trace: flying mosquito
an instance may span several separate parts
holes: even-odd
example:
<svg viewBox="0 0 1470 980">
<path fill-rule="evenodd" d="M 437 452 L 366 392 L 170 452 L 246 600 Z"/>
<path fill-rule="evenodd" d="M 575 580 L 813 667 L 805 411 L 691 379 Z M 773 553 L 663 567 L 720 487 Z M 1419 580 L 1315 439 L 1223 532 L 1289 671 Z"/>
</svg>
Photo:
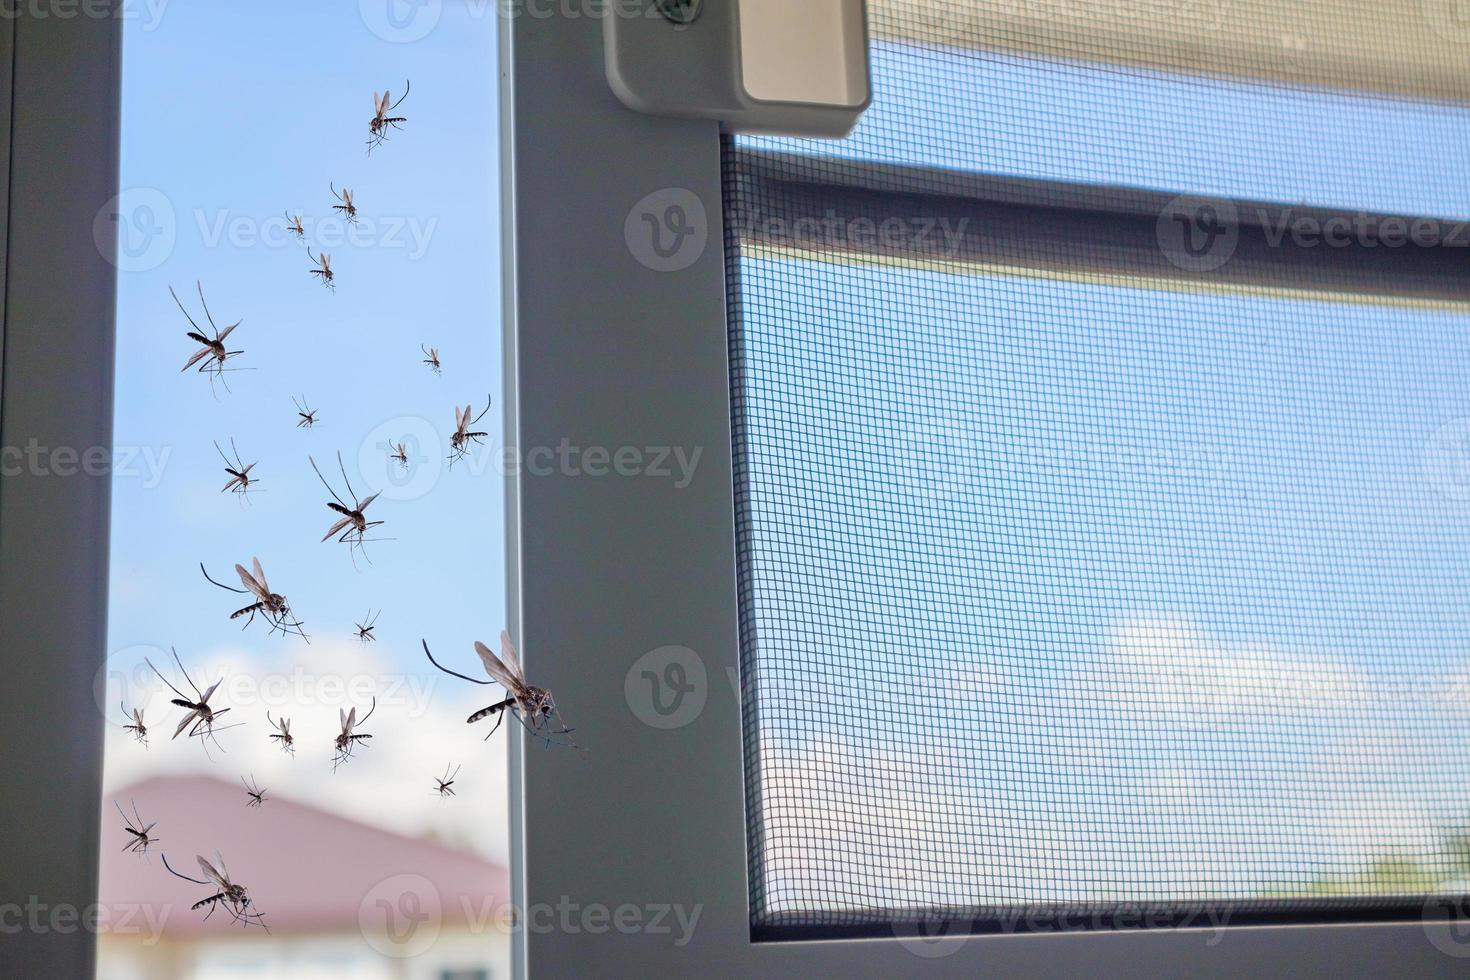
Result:
<svg viewBox="0 0 1470 980">
<path fill-rule="evenodd" d="M 433 372 L 437 375 L 441 374 L 442 367 L 437 348 L 429 348 L 425 345 L 421 345 L 421 350 L 426 355 L 423 363 L 431 368 Z"/>
<path fill-rule="evenodd" d="M 309 459 L 320 480 L 335 499 L 326 503 L 331 511 L 344 516 L 331 526 L 320 541 L 324 542 L 336 536 L 339 543 L 348 543 L 350 555 L 354 550 L 365 552 L 363 547 L 367 541 L 366 534 L 369 529 L 382 525 L 383 521 L 368 521 L 363 513 L 379 494 L 375 493 L 358 500 L 347 476 L 340 451 L 337 456 L 349 499 L 357 501 L 355 506 L 351 506 L 339 496 L 322 475 L 313 458 Z"/>
<path fill-rule="evenodd" d="M 227 456 L 223 452 L 217 441 L 214 442 L 215 447 L 225 464 L 225 471 L 231 478 L 222 489 L 222 493 L 227 491 L 239 494 L 243 500 L 247 497 L 251 486 L 259 480 L 250 476 L 250 472 L 257 464 L 253 462 L 247 465 L 242 462 L 232 436 L 231 438 L 232 452 L 236 455 L 233 461 Z"/>
<path fill-rule="evenodd" d="M 242 776 L 241 780 L 251 800 L 246 804 L 247 808 L 258 808 L 266 801 L 265 790 L 260 789 L 255 782 L 252 774 L 250 782 L 246 782 Z"/>
<path fill-rule="evenodd" d="M 149 835 L 156 822 L 144 824 L 136 806 L 136 801 L 131 801 L 134 812 L 134 818 L 129 819 L 115 799 L 114 804 L 125 821 L 125 830 L 132 836 L 122 849 L 123 853 L 138 853 L 146 856 L 148 846 L 160 840 Z"/>
<path fill-rule="evenodd" d="M 444 778 L 436 778 L 437 785 L 436 792 L 443 798 L 456 795 L 452 787 L 460 767 L 456 766 L 451 774 L 447 765 Z"/>
<path fill-rule="evenodd" d="M 411 82 L 406 81 L 404 94 L 395 102 L 391 101 L 391 94 L 385 90 L 380 97 L 375 91 L 374 96 L 375 115 L 370 122 L 370 138 L 368 142 L 368 152 L 386 140 L 388 128 L 402 129 L 402 123 L 407 122 L 406 117 L 390 116 L 407 97 L 411 88 Z"/>
<path fill-rule="evenodd" d="M 467 405 L 463 410 L 456 407 L 456 429 L 450 441 L 452 451 L 449 459 L 450 465 L 467 455 L 472 444 L 477 444 L 489 434 L 482 431 L 471 431 L 472 427 L 478 424 L 490 410 L 490 400 L 487 396 L 487 407 L 480 415 L 471 419 L 472 406 Z"/>
<path fill-rule="evenodd" d="M 123 714 L 131 719 L 131 724 L 124 724 L 123 729 L 133 734 L 135 740 L 147 746 L 148 731 L 143 719 L 141 709 L 135 708 L 129 712 L 124 703 L 120 703 Z"/>
<path fill-rule="evenodd" d="M 349 223 L 355 224 L 357 220 L 357 210 L 353 201 L 353 195 L 351 190 L 344 187 L 342 192 L 338 193 L 333 183 L 330 187 L 334 196 L 340 203 L 332 207 Z"/>
<path fill-rule="evenodd" d="M 339 708 L 339 713 L 342 732 L 335 738 L 333 767 L 334 771 L 341 764 L 350 758 L 358 743 L 372 738 L 371 734 L 360 734 L 355 731 L 357 727 L 366 723 L 375 710 L 376 702 L 375 696 L 369 711 L 360 722 L 356 717 L 356 706 L 349 712 Z"/>
<path fill-rule="evenodd" d="M 268 737 L 273 740 L 277 740 L 283 751 L 294 756 L 294 738 L 290 731 L 290 719 L 283 716 L 279 722 L 272 719 L 268 710 L 267 714 L 268 722 L 276 732 Z"/>
<path fill-rule="evenodd" d="M 197 373 L 209 374 L 212 387 L 216 377 L 229 390 L 228 384 L 223 380 L 223 374 L 228 370 L 240 370 L 226 367 L 226 362 L 244 352 L 240 350 L 228 350 L 224 342 L 242 321 L 238 321 L 221 330 L 217 328 L 207 307 L 202 290 L 202 283 L 196 281 L 196 287 L 213 337 L 206 335 L 192 318 L 171 285 L 169 291 L 193 329 L 185 335 L 200 345 L 199 349 L 187 360 L 181 371 L 186 371 L 197 365 Z"/>
<path fill-rule="evenodd" d="M 553 736 L 569 736 L 573 730 L 565 726 L 557 709 L 551 691 L 528 685 L 525 681 L 517 652 L 507 632 L 501 631 L 501 656 L 497 657 L 485 644 L 477 641 L 473 645 L 491 679 L 504 687 L 510 696 L 503 701 L 475 712 L 466 720 L 469 725 L 491 716 L 499 716 L 496 724 L 486 738 L 487 741 L 502 724 L 506 713 L 514 714 L 529 733 L 544 739 L 550 746 Z M 475 684 L 488 685 L 492 681 L 478 680 L 445 668 L 434 659 L 424 640 L 424 650 L 431 663 L 443 672 Z M 567 742 L 573 747 L 578 747 L 569 737 Z M 552 730 L 555 725 L 560 725 L 560 729 Z"/>
<path fill-rule="evenodd" d="M 308 406 L 304 395 L 298 402 L 293 395 L 293 402 L 298 410 L 299 421 L 297 423 L 297 427 L 310 429 L 317 423 L 316 414 L 316 410 L 310 410 Z"/>
<path fill-rule="evenodd" d="M 146 657 L 145 661 L 157 676 L 177 695 L 169 703 L 190 710 L 179 722 L 172 737 L 174 740 L 187 729 L 189 737 L 200 737 L 207 756 L 209 741 L 214 741 L 216 747 L 220 747 L 216 737 L 217 732 L 224 730 L 215 728 L 215 722 L 230 708 L 216 709 L 209 705 L 209 700 L 222 681 L 223 677 L 202 692 L 187 673 L 174 649 L 173 656 L 177 666 L 194 693 L 192 700 L 167 680 Z"/>
<path fill-rule="evenodd" d="M 233 919 L 247 926 L 254 922 L 269 931 L 263 921 L 263 913 L 249 912 L 252 902 L 245 888 L 231 881 L 221 854 L 215 853 L 220 866 L 219 871 L 202 856 L 197 856 L 198 864 L 208 880 L 195 879 L 179 873 L 169 865 L 165 854 L 162 861 L 171 874 L 196 884 L 219 888 L 216 893 L 192 905 L 190 910 L 197 910 L 208 905 L 207 919 L 220 904 L 228 909 Z"/>
<path fill-rule="evenodd" d="M 288 211 L 286 217 L 288 221 L 288 231 L 296 236 L 299 240 L 304 241 L 305 237 L 305 231 L 300 214 L 293 217 Z"/>
<path fill-rule="evenodd" d="M 308 256 L 317 266 L 309 270 L 309 274 L 320 277 L 322 284 L 330 289 L 335 289 L 334 278 L 335 274 L 330 266 L 331 256 L 324 252 L 319 255 L 314 255 L 308 246 Z"/>
<path fill-rule="evenodd" d="M 405 470 L 409 465 L 410 461 L 406 451 L 405 443 L 399 443 L 394 447 L 395 451 L 390 455 L 390 459 L 397 461 Z"/>
<path fill-rule="evenodd" d="M 376 638 L 373 634 L 377 617 L 381 614 L 381 610 L 375 615 L 370 608 L 365 623 L 355 623 L 356 633 L 356 637 L 362 642 L 375 642 Z"/>
<path fill-rule="evenodd" d="M 287 598 L 271 591 L 258 558 L 253 558 L 251 572 L 238 563 L 234 567 L 245 589 L 238 589 L 222 584 L 209 576 L 201 562 L 200 569 L 207 581 L 223 590 L 251 596 L 255 601 L 233 612 L 229 618 L 233 620 L 248 615 L 242 630 L 248 627 L 257 615 L 263 616 L 270 624 L 270 632 L 292 633 L 309 642 L 301 621 L 293 619 Z"/>
</svg>

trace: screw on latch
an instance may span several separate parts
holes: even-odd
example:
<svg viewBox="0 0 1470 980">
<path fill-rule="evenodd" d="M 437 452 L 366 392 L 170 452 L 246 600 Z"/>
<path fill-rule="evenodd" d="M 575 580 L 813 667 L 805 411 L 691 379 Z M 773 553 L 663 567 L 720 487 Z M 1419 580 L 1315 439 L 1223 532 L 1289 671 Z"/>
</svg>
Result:
<svg viewBox="0 0 1470 980">
<path fill-rule="evenodd" d="M 685 25 L 692 23 L 700 15 L 702 8 L 702 0 L 655 0 L 658 9 L 666 19 L 676 24 Z"/>
</svg>

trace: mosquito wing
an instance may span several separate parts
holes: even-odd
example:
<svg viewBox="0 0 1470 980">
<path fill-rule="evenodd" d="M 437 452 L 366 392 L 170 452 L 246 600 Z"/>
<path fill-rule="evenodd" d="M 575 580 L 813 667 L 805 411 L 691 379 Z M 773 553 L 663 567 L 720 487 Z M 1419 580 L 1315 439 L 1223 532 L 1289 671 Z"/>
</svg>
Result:
<svg viewBox="0 0 1470 980">
<path fill-rule="evenodd" d="M 356 710 L 354 706 L 347 716 L 343 723 L 344 729 L 344 733 L 349 733 L 356 727 Z"/>
<path fill-rule="evenodd" d="M 366 510 L 367 508 L 380 494 L 380 493 L 375 493 L 366 498 L 358 504 L 357 511 L 360 513 Z"/>
<path fill-rule="evenodd" d="M 223 888 L 228 888 L 229 883 L 227 877 L 206 860 L 203 856 L 196 856 L 198 862 L 203 872 L 208 877 Z"/>
<path fill-rule="evenodd" d="M 323 543 L 347 527 L 351 522 L 351 518 L 344 518 L 332 526 L 322 539 Z"/>
<path fill-rule="evenodd" d="M 524 689 L 524 683 L 506 665 L 502 663 L 488 647 L 477 640 L 474 645 L 476 652 L 480 657 L 488 675 L 514 695 L 520 694 Z"/>
<path fill-rule="evenodd" d="M 520 679 L 524 684 L 524 673 L 519 658 L 518 652 L 507 631 L 502 630 L 500 635 L 501 647 L 501 659 L 516 678 Z"/>
<path fill-rule="evenodd" d="M 263 583 L 258 581 L 241 565 L 237 563 L 235 569 L 240 579 L 249 591 L 264 601 L 269 595 Z"/>
<path fill-rule="evenodd" d="M 207 347 L 201 349 L 191 356 L 186 362 L 181 371 L 186 371 L 204 358 L 213 352 Z"/>
<path fill-rule="evenodd" d="M 252 557 L 253 576 L 258 582 L 261 588 L 265 593 L 269 594 L 270 588 L 258 557 Z M 246 471 L 248 474 L 248 466 Z"/>
<path fill-rule="evenodd" d="M 222 682 L 223 678 L 218 680 L 204 691 L 201 697 L 201 703 L 207 703 L 214 692 Z"/>
<path fill-rule="evenodd" d="M 223 342 L 236 327 L 238 327 L 242 321 L 237 321 L 237 322 L 228 326 L 221 331 L 216 338 L 216 342 Z"/>
<path fill-rule="evenodd" d="M 198 717 L 199 711 L 195 710 L 188 713 L 178 724 L 172 737 L 176 738 L 189 727 L 192 722 Z"/>
<path fill-rule="evenodd" d="M 346 709 L 339 708 L 339 720 L 344 733 L 348 730 L 348 723 Z"/>
</svg>

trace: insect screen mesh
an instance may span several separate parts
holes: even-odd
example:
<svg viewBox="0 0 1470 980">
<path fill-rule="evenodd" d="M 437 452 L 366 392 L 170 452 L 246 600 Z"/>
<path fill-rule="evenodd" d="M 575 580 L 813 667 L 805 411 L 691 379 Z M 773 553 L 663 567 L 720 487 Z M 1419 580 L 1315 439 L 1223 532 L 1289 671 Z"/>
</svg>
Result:
<svg viewBox="0 0 1470 980">
<path fill-rule="evenodd" d="M 1117 924 L 1115 913 L 1145 905 L 1179 921 L 1201 908 L 1234 922 L 1422 915 L 1427 897 L 1470 892 L 1470 519 L 1470 281 L 1465 274 L 1470 112 L 1462 104 L 1470 28 L 1432 3 L 1375 5 L 1394 32 L 1375 35 L 1359 4 L 1153 0 L 1022 5 L 984 0 L 873 0 L 874 107 L 845 142 L 740 136 L 725 149 L 753 917 L 758 936 L 862 932 L 938 915 L 990 930 L 1027 916 L 1088 912 L 1083 924 Z"/>
</svg>

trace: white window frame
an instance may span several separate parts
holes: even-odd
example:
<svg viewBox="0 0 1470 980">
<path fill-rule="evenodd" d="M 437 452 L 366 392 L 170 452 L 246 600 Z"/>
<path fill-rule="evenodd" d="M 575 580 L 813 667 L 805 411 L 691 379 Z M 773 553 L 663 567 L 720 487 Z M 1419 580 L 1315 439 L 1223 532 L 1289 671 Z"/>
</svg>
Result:
<svg viewBox="0 0 1470 980">
<path fill-rule="evenodd" d="M 96 934 L 85 926 L 97 899 L 103 721 L 92 688 L 105 654 L 110 475 L 68 475 L 15 458 L 32 442 L 45 450 L 112 451 L 115 268 L 110 243 L 94 239 L 94 220 L 117 194 L 121 0 L 108 0 L 36 16 L 8 3 L 0 20 L 0 184 L 4 297 L 0 309 L 0 446 L 7 452 L 0 473 L 0 664 L 10 693 L 0 714 L 0 743 L 7 747 L 0 792 L 5 802 L 5 830 L 0 835 L 0 902 L 6 906 L 3 925 L 14 926 L 17 905 L 25 925 L 0 937 L 0 961 L 7 975 L 89 977 L 95 970 Z M 38 905 L 43 929 L 30 928 L 27 903 Z"/>
<path fill-rule="evenodd" d="M 628 110 L 612 95 L 603 71 L 602 26 L 595 17 L 507 18 L 502 43 L 505 208 L 507 441 L 526 454 L 566 439 L 579 446 L 680 446 L 704 451 L 693 482 L 681 491 L 666 480 L 520 472 L 509 498 L 510 622 L 521 641 L 531 681 L 550 688 L 588 754 L 545 749 L 518 735 L 512 743 L 513 882 L 524 915 L 514 943 L 517 973 L 534 977 L 608 976 L 797 977 L 1145 975 L 1459 975 L 1467 963 L 1438 950 L 1424 921 L 1235 926 L 1219 939 L 1208 929 L 963 936 L 932 943 L 911 938 L 757 942 L 751 939 L 743 735 L 737 678 L 739 647 L 719 129 L 714 123 L 655 118 Z M 691 191 L 704 204 L 709 226 L 707 247 L 697 261 L 680 271 L 656 272 L 634 258 L 624 226 L 637 201 L 670 187 Z M 641 655 L 665 646 L 688 647 L 705 665 L 707 701 L 697 719 L 675 730 L 652 727 L 640 720 L 623 694 L 625 677 Z M 688 944 L 675 946 L 679 932 L 619 931 L 605 918 L 619 908 L 651 909 L 674 905 L 701 915 Z"/>
</svg>

